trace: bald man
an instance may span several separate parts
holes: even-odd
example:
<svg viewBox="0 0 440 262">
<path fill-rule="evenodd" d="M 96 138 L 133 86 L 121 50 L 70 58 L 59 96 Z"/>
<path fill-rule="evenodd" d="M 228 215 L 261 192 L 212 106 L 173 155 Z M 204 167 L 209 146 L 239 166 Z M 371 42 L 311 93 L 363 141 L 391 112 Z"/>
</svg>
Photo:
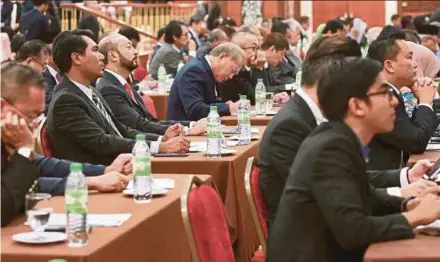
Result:
<svg viewBox="0 0 440 262">
<path fill-rule="evenodd" d="M 97 88 L 111 108 L 117 120 L 125 125 L 142 132 L 153 133 L 161 135 L 168 139 L 182 133 L 189 135 L 198 135 L 205 132 L 205 125 L 204 120 L 198 123 L 194 122 L 184 121 L 179 122 L 173 121 L 161 121 L 153 118 L 144 104 L 142 99 L 135 89 L 127 82 L 129 74 L 137 67 L 137 52 L 128 38 L 118 33 L 112 33 L 103 38 L 99 44 L 99 52 L 104 55 L 104 59 L 105 69 L 103 77 L 98 80 L 97 84 Z"/>
</svg>

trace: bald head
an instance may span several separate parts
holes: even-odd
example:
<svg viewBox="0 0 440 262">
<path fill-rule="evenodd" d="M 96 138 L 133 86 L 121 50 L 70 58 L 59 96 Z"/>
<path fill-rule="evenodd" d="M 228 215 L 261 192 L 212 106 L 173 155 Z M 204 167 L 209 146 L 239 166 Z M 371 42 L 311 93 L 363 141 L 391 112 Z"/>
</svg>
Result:
<svg viewBox="0 0 440 262">
<path fill-rule="evenodd" d="M 121 69 L 125 71 L 129 71 L 134 70 L 137 66 L 137 52 L 133 46 L 131 40 L 124 36 L 118 33 L 114 32 L 102 38 L 98 45 L 98 51 L 104 55 L 104 62 L 107 68 L 113 71 Z"/>
</svg>

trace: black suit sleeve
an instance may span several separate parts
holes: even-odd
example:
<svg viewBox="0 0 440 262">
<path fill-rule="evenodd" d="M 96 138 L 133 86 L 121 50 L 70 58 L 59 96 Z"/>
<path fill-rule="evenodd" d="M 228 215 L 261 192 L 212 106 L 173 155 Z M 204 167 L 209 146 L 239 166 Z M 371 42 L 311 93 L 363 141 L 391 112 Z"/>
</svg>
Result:
<svg viewBox="0 0 440 262">
<path fill-rule="evenodd" d="M 4 226 L 11 222 L 14 217 L 19 213 L 25 201 L 25 196 L 36 178 L 37 179 L 39 173 L 34 163 L 30 160 L 18 154 L 14 154 L 8 163 L 6 168 L 2 170 L 1 179 L 1 226 Z"/>
<path fill-rule="evenodd" d="M 394 129 L 391 133 L 377 135 L 378 139 L 388 144 L 400 149 L 405 152 L 420 154 L 424 152 L 433 132 L 438 125 L 438 121 L 435 112 L 426 106 L 420 106 L 415 110 L 412 120 L 400 110 L 397 111 L 397 120 Z"/>
<path fill-rule="evenodd" d="M 392 196 L 387 193 L 386 189 L 382 189 L 374 188 L 371 184 L 369 188 L 370 192 L 370 196 L 373 204 L 371 208 L 373 212 L 374 215 L 385 215 L 402 212 L 401 211 L 401 206 L 402 202 L 404 199 L 400 197 Z"/>
<path fill-rule="evenodd" d="M 163 135 L 169 126 L 161 125 L 161 124 L 148 121 L 148 120 L 140 115 L 136 110 L 131 107 L 124 94 L 119 90 L 115 88 L 104 88 L 100 90 L 102 95 L 107 102 L 107 103 L 111 108 L 117 120 L 122 124 L 131 128 L 147 133 L 153 133 Z"/>
<path fill-rule="evenodd" d="M 322 148 L 312 173 L 312 192 L 317 202 L 336 241 L 345 249 L 352 249 L 375 242 L 413 237 L 413 232 L 405 217 L 398 213 L 392 215 L 382 216 L 373 216 L 364 213 L 364 203 L 359 190 L 368 190 L 359 187 L 350 164 L 353 160 L 350 152 L 346 152 L 352 146 L 340 141 L 332 141 Z"/>
<path fill-rule="evenodd" d="M 132 139 L 121 138 L 115 135 L 107 134 L 89 115 L 85 108 L 84 102 L 79 98 L 71 94 L 62 94 L 53 104 L 53 117 L 54 125 L 68 137 L 80 144 L 89 151 L 95 154 L 112 158 L 122 153 L 127 153 L 132 151 L 135 141 Z M 135 138 L 135 134 L 130 133 L 131 137 Z M 115 125 L 122 125 L 115 122 Z"/>
<path fill-rule="evenodd" d="M 371 185 L 372 185 L 376 188 L 396 187 L 400 187 L 400 170 L 378 170 L 376 171 L 367 171 L 368 178 Z"/>
</svg>

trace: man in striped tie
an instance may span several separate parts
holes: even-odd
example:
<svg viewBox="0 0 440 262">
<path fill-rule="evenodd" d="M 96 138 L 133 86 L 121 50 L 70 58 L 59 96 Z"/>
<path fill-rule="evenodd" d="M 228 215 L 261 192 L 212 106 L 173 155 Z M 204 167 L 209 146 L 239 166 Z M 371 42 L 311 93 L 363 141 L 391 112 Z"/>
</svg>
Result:
<svg viewBox="0 0 440 262">
<path fill-rule="evenodd" d="M 111 109 L 105 100 L 90 84 L 102 75 L 104 67 L 104 56 L 98 52 L 98 46 L 93 40 L 93 34 L 87 30 L 73 30 L 63 32 L 55 38 L 53 45 L 53 58 L 55 63 L 64 76 L 61 83 L 56 87 L 48 112 L 47 125 L 49 138 L 53 148 L 54 156 L 74 161 L 96 164 L 109 164 L 118 154 L 131 152 L 135 142 L 134 138 L 140 132 L 122 124 L 115 118 Z M 152 153 L 163 152 L 187 152 L 189 148 L 189 141 L 182 137 L 161 136 L 147 132 L 146 137 Z"/>
</svg>

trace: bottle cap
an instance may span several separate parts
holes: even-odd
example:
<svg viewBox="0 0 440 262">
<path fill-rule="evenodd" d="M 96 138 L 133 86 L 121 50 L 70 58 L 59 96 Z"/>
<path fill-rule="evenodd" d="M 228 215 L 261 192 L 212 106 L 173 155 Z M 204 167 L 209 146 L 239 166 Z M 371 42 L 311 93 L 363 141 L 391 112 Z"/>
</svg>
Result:
<svg viewBox="0 0 440 262">
<path fill-rule="evenodd" d="M 80 163 L 71 163 L 70 168 L 70 172 L 82 172 L 83 169 L 83 165 Z"/>
<path fill-rule="evenodd" d="M 258 83 L 262 83 L 263 81 L 263 79 L 262 78 L 258 78 L 257 81 Z"/>
<path fill-rule="evenodd" d="M 146 139 L 146 138 L 145 134 L 137 134 L 135 138 L 136 141 L 145 141 Z"/>
<path fill-rule="evenodd" d="M 217 106 L 210 106 L 210 111 L 217 111 Z"/>
<path fill-rule="evenodd" d="M 246 100 L 247 98 L 247 96 L 245 95 L 240 95 L 240 99 L 242 100 Z"/>
</svg>

